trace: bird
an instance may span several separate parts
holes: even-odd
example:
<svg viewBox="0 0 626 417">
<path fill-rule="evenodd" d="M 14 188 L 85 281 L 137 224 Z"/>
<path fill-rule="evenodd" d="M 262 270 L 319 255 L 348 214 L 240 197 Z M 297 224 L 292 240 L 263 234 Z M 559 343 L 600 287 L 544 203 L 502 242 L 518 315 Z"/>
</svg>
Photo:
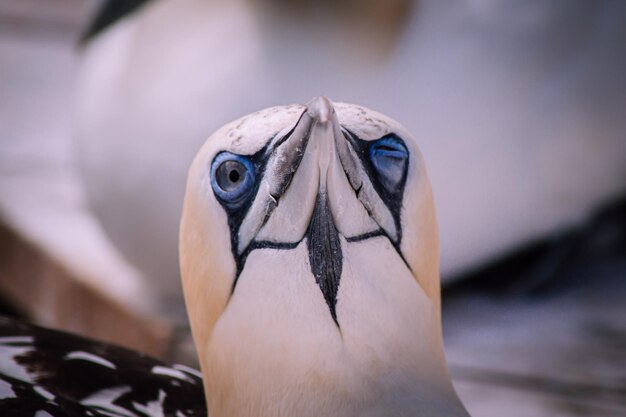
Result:
<svg viewBox="0 0 626 417">
<path fill-rule="evenodd" d="M 477 268 L 530 244 L 582 223 L 595 207 L 626 192 L 626 149 L 623 145 L 626 61 L 623 57 L 625 3 L 612 1 L 581 2 L 573 6 L 566 2 L 461 1 L 455 6 L 435 0 L 299 1 L 105 0 L 83 38 L 76 89 L 75 116 L 76 159 L 90 206 L 114 246 L 156 289 L 168 318 L 184 320 L 176 259 L 177 230 L 187 165 L 207 134 L 240 115 L 275 104 L 297 102 L 325 91 L 397 117 L 417 136 L 428 161 L 438 209 L 442 252 L 442 281 L 446 286 Z"/>
<path fill-rule="evenodd" d="M 111 417 L 155 417 L 159 416 L 192 417 L 206 416 L 206 410 L 201 376 L 195 369 L 182 365 L 170 365 L 141 353 L 65 332 L 45 328 L 7 317 L 0 317 L 0 415 L 8 417 Z"/>
<path fill-rule="evenodd" d="M 71 416 L 246 416 L 468 416 L 451 383 L 444 355 L 440 313 L 438 228 L 432 193 L 424 161 L 414 137 L 396 121 L 365 107 L 336 102 L 320 95 L 305 105 L 269 107 L 225 125 L 208 138 L 189 168 L 180 228 L 179 255 L 185 301 L 202 374 L 181 365 L 169 365 L 132 351 L 6 319 L 0 321 L 0 408 L 2 415 Z"/>
</svg>

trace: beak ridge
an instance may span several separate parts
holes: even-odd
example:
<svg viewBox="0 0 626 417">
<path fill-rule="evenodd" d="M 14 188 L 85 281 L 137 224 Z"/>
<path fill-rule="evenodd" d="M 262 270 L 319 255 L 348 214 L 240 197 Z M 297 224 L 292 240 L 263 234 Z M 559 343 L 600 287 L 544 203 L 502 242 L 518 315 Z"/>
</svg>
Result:
<svg viewBox="0 0 626 417">
<path fill-rule="evenodd" d="M 324 96 L 317 96 L 308 103 L 306 105 L 307 112 L 312 118 L 317 120 L 322 123 L 327 123 L 331 118 L 334 112 L 332 104 L 328 98 Z"/>
</svg>

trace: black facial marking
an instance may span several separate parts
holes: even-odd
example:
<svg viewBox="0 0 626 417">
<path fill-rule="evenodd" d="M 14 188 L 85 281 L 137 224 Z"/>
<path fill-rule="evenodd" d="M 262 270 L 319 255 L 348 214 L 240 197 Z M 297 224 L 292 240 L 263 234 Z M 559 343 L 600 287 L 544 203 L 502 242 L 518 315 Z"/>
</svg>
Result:
<svg viewBox="0 0 626 417">
<path fill-rule="evenodd" d="M 286 242 L 256 241 L 252 241 L 242 254 L 238 256 L 233 249 L 233 254 L 237 262 L 237 271 L 233 283 L 231 290 L 231 293 L 234 292 L 236 286 L 240 275 L 245 265 L 245 262 L 248 256 L 253 250 L 260 249 L 275 249 L 284 250 L 295 249 L 299 245 L 300 241 L 291 243 Z"/>
<path fill-rule="evenodd" d="M 390 239 L 400 254 L 399 247 L 402 237 L 402 231 L 400 219 L 403 197 L 406 183 L 408 168 L 408 163 L 404 168 L 399 184 L 394 190 L 384 186 L 375 169 L 369 157 L 370 149 L 377 141 L 368 141 L 361 139 L 347 128 L 343 127 L 345 134 L 345 138 L 349 141 L 360 160 L 375 190 L 392 214 L 398 233 L 397 239 L 394 241 Z M 392 132 L 379 139 L 393 138 L 402 143 L 404 141 Z M 356 237 L 347 240 L 356 238 Z"/>
<path fill-rule="evenodd" d="M 336 306 L 338 290 L 342 271 L 343 261 L 340 239 L 325 194 L 318 194 L 311 220 L 306 233 L 306 239 L 311 270 L 329 308 L 333 319 L 337 325 Z"/>
<path fill-rule="evenodd" d="M 346 240 L 351 243 L 354 242 L 358 242 L 379 236 L 386 236 L 385 232 L 381 229 L 380 229 L 373 231 L 354 236 L 348 237 Z"/>
<path fill-rule="evenodd" d="M 214 193 L 227 214 L 229 227 L 231 236 L 231 250 L 236 261 L 237 271 L 233 283 L 231 292 L 234 291 L 236 284 L 245 264 L 247 257 L 252 250 L 264 248 L 285 249 L 292 249 L 296 247 L 299 242 L 294 244 L 288 243 L 278 243 L 266 241 L 252 241 L 242 254 L 238 254 L 237 251 L 239 240 L 239 230 L 243 221 L 258 193 L 259 186 L 266 168 L 269 159 L 273 151 L 290 137 L 296 126 L 273 144 L 275 136 L 270 138 L 265 146 L 254 154 L 248 156 L 252 164 L 255 174 L 256 181 L 252 190 L 247 196 L 245 201 L 235 207 L 231 206 L 220 199 L 218 195 Z M 277 196 L 271 196 L 277 200 L 288 187 L 290 183 L 291 177 L 287 177 L 281 185 Z M 304 148 L 296 150 L 301 153 L 297 159 L 296 157 L 295 165 L 292 169 L 292 174 L 296 171 L 304 152 Z M 265 218 L 263 224 L 269 219 Z"/>
<path fill-rule="evenodd" d="M 408 168 L 408 151 L 402 139 L 392 133 L 374 141 L 363 140 L 342 126 L 346 139 L 359 159 L 376 192 L 392 214 L 398 232 L 396 240 L 391 238 L 381 229 L 354 236 L 345 237 L 347 242 L 353 243 L 380 236 L 387 237 L 406 266 L 410 269 L 400 249 L 402 234 L 400 215 Z M 313 212 L 305 235 L 311 270 L 327 304 L 333 320 L 339 327 L 336 311 L 337 297 L 343 266 L 343 258 L 339 233 L 335 225 L 326 194 L 319 193 L 317 198 Z M 234 291 L 249 254 L 256 249 L 267 249 L 288 250 L 296 248 L 302 241 L 290 242 L 252 241 L 241 254 L 237 253 L 239 229 L 258 193 L 259 185 L 266 170 L 268 161 L 275 149 L 285 142 L 295 130 L 296 126 L 273 144 L 274 138 L 268 140 L 267 145 L 255 154 L 247 156 L 254 168 L 256 180 L 252 191 L 247 196 L 245 201 L 236 207 L 226 204 L 216 196 L 226 211 L 231 235 L 231 249 L 237 265 L 237 270 L 233 282 L 232 291 Z M 371 147 L 377 145 L 386 152 L 400 149 L 400 162 L 404 161 L 404 165 L 390 167 L 397 171 L 383 171 L 382 174 L 392 173 L 383 179 L 370 159 Z M 287 171 L 277 188 L 276 195 L 271 194 L 275 201 L 269 201 L 268 204 L 276 204 L 288 187 L 302 159 L 308 140 L 308 132 L 305 141 L 292 151 L 296 154 L 290 167 L 284 167 Z M 385 149 L 385 145 L 391 139 L 395 148 Z M 356 196 L 360 190 L 355 190 Z"/>
<path fill-rule="evenodd" d="M 255 171 L 255 176 L 256 180 L 253 188 L 244 201 L 237 207 L 230 206 L 222 202 L 216 194 L 216 197 L 226 212 L 227 213 L 229 228 L 231 232 L 231 249 L 234 257 L 237 263 L 237 274 L 233 286 L 233 290 L 239 275 L 242 270 L 250 250 L 247 249 L 243 254 L 237 255 L 239 229 L 257 194 L 262 177 L 265 170 L 270 153 L 269 148 L 269 144 L 272 140 L 269 140 L 267 145 L 254 154 L 249 156 L 249 158 Z"/>
</svg>

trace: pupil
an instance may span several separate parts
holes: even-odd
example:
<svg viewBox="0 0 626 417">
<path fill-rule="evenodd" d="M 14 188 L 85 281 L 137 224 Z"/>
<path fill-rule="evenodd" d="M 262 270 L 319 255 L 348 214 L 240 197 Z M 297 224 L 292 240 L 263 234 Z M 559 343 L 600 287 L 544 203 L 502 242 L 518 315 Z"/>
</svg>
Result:
<svg viewBox="0 0 626 417">
<path fill-rule="evenodd" d="M 216 185 L 222 190 L 227 193 L 234 192 L 244 192 L 247 188 L 243 187 L 249 174 L 247 167 L 237 160 L 229 160 L 222 162 L 215 172 L 215 177 Z"/>
<path fill-rule="evenodd" d="M 240 178 L 240 173 L 236 170 L 231 170 L 229 173 L 229 180 L 234 183 L 238 182 Z"/>
</svg>

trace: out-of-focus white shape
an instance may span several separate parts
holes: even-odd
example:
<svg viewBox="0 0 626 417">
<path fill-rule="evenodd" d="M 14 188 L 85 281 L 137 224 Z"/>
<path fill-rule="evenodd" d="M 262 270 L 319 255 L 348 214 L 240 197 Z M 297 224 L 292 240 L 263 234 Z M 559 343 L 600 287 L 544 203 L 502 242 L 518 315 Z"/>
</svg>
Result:
<svg viewBox="0 0 626 417">
<path fill-rule="evenodd" d="M 593 207 L 626 189 L 626 80 L 626 26 L 626 3 L 606 1 L 509 1 L 473 0 L 450 2 L 428 0 L 417 2 L 403 28 L 390 38 L 388 29 L 326 13 L 324 3 L 305 11 L 285 10 L 288 2 L 260 1 L 209 2 L 202 0 L 157 0 L 95 39 L 85 50 L 77 106 L 77 130 L 89 198 L 111 239 L 131 261 L 150 276 L 176 301 L 179 293 L 176 241 L 185 174 L 191 158 L 205 138 L 222 124 L 254 110 L 277 104 L 300 103 L 319 95 L 372 107 L 402 122 L 418 140 L 429 168 L 440 221 L 444 279 L 531 240 L 556 231 L 583 219 Z"/>
<path fill-rule="evenodd" d="M 113 369 L 116 369 L 116 365 L 113 363 L 97 355 L 88 352 L 80 351 L 72 351 L 66 355 L 64 359 L 69 360 L 83 360 Z"/>
<path fill-rule="evenodd" d="M 74 52 L 71 42 L 58 38 L 35 42 L 27 38 L 5 36 L 0 38 L 0 90 L 0 217 L 21 236 L 55 260 L 75 278 L 111 297 L 139 309 L 148 308 L 152 300 L 138 271 L 129 265 L 111 244 L 87 206 L 81 185 L 71 164 L 70 115 L 72 95 L 67 92 L 73 88 L 72 77 L 74 73 Z M 50 316 L 46 322 L 55 324 Z"/>
</svg>

